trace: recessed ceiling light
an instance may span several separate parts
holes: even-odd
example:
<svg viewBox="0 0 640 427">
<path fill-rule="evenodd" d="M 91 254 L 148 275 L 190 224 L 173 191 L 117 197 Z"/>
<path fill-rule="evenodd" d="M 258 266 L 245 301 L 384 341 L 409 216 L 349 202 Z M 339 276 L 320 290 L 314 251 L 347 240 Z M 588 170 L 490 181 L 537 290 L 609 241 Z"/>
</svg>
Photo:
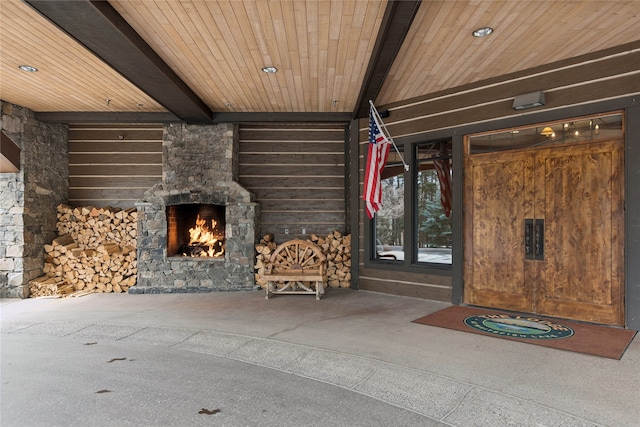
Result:
<svg viewBox="0 0 640 427">
<path fill-rule="evenodd" d="M 481 27 L 483 28 L 479 28 L 472 32 L 472 35 L 475 37 L 484 37 L 489 35 L 493 32 L 493 28 L 489 27 Z"/>
<path fill-rule="evenodd" d="M 279 70 L 275 67 L 270 66 L 268 67 L 263 67 L 262 70 L 263 72 L 268 73 L 275 73 Z"/>
<path fill-rule="evenodd" d="M 37 72 L 38 70 L 37 68 L 32 66 L 26 65 L 20 65 L 18 68 L 21 70 L 28 72 Z"/>
</svg>

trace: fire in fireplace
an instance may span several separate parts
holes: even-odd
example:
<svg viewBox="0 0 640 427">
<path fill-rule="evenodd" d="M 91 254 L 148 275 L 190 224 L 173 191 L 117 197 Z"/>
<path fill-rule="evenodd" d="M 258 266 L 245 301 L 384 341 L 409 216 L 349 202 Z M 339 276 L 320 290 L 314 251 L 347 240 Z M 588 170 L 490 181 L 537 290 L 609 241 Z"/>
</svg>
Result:
<svg viewBox="0 0 640 427">
<path fill-rule="evenodd" d="M 166 206 L 167 228 L 167 257 L 216 258 L 224 256 L 225 232 L 225 207 L 211 204 L 183 204 Z"/>
</svg>

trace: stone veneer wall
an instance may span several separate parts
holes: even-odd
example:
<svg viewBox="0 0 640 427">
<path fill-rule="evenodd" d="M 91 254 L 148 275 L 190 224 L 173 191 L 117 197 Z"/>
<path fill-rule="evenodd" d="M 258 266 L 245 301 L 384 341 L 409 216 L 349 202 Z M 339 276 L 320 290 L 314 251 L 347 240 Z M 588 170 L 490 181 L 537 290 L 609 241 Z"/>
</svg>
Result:
<svg viewBox="0 0 640 427">
<path fill-rule="evenodd" d="M 68 199 L 68 129 L 66 125 L 46 124 L 36 120 L 33 112 L 23 107 L 1 101 L 1 116 L 0 127 L 21 148 L 20 171 L 16 173 L 0 173 L 0 297 L 28 298 L 28 282 L 42 274 L 44 250 L 44 244 L 49 243 L 57 236 L 56 225 L 56 206 Z"/>
<path fill-rule="evenodd" d="M 130 293 L 204 292 L 255 289 L 254 272 L 257 205 L 253 200 L 253 195 L 237 183 L 238 165 L 238 135 L 237 126 L 232 124 L 204 125 L 166 124 L 164 128 L 163 145 L 163 179 L 145 193 L 145 199 L 135 204 L 138 210 L 138 253 L 138 278 L 136 286 L 129 289 Z M 224 259 L 197 259 L 166 256 L 167 236 L 166 205 L 199 203 L 225 206 L 226 225 L 225 232 L 226 239 Z"/>
</svg>

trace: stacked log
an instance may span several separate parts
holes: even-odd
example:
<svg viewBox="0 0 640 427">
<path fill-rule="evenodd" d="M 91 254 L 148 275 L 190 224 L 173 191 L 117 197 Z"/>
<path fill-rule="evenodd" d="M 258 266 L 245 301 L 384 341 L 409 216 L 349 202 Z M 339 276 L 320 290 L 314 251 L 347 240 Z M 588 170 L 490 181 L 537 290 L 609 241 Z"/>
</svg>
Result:
<svg viewBox="0 0 640 427">
<path fill-rule="evenodd" d="M 56 296 L 64 296 L 73 293 L 76 289 L 70 284 L 66 283 L 65 279 L 57 277 L 50 277 L 45 275 L 36 279 L 34 279 L 29 282 L 30 296 L 33 297 Z"/>
<path fill-rule="evenodd" d="M 267 281 L 262 278 L 262 276 L 269 262 L 272 253 L 277 248 L 277 244 L 275 243 L 273 234 L 267 234 L 261 238 L 260 242 L 255 245 L 256 252 L 255 277 L 256 284 L 264 288 L 267 286 Z"/>
<path fill-rule="evenodd" d="M 117 208 L 107 207 L 99 208 L 90 206 L 82 207 L 76 207 L 60 204 L 57 208 L 57 225 L 58 235 L 70 235 L 78 245 L 88 248 L 94 248 L 106 242 L 112 242 L 120 245 L 137 247 L 137 210 L 134 208 L 123 210 Z"/>
<path fill-rule="evenodd" d="M 51 244 L 44 247 L 45 253 L 44 275 L 29 282 L 32 297 L 51 295 L 64 296 L 68 294 L 75 295 L 96 292 L 125 292 L 136 283 L 137 267 L 136 251 L 137 235 L 136 220 L 137 212 L 131 209 L 123 210 L 112 208 L 81 207 L 75 208 L 59 204 L 57 228 L 60 234 Z"/>
<path fill-rule="evenodd" d="M 323 237 L 312 234 L 308 240 L 320 247 L 327 260 L 327 283 L 329 287 L 338 288 L 338 287 L 347 288 L 351 286 L 351 235 L 343 235 L 340 231 L 335 231 Z M 262 275 L 269 262 L 271 255 L 277 247 L 272 234 L 269 234 L 262 237 L 259 243 L 255 245 L 256 253 L 255 276 L 256 284 L 264 288 L 267 284 Z"/>
<path fill-rule="evenodd" d="M 350 287 L 351 281 L 351 235 L 343 235 L 339 231 L 335 231 L 324 238 L 312 234 L 309 240 L 319 246 L 327 259 L 327 277 L 329 287 L 336 287 L 346 288 Z"/>
</svg>

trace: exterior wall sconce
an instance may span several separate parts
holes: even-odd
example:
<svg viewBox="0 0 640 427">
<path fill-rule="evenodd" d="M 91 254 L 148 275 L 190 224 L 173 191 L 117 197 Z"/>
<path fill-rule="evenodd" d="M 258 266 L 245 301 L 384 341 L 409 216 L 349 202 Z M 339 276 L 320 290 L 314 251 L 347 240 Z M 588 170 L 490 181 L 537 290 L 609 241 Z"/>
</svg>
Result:
<svg viewBox="0 0 640 427">
<path fill-rule="evenodd" d="M 514 99 L 512 107 L 516 110 L 521 110 L 540 106 L 545 105 L 545 97 L 543 91 L 537 91 L 539 92 L 534 92 L 516 96 Z"/>
</svg>

